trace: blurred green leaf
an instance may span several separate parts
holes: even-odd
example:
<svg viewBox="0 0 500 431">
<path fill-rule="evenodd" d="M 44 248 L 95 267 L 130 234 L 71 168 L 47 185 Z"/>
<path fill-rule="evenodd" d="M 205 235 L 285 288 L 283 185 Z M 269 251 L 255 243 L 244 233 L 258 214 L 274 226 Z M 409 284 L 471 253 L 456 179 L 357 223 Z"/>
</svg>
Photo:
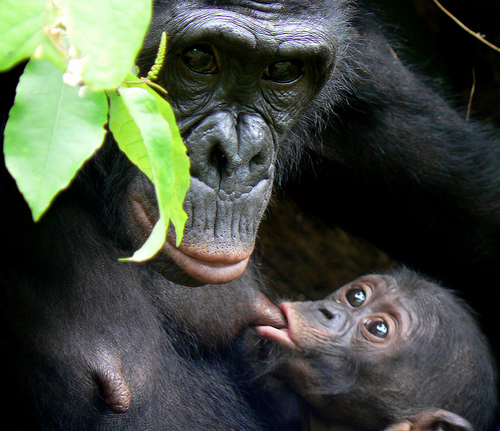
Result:
<svg viewBox="0 0 500 431">
<path fill-rule="evenodd" d="M 94 90 L 113 89 L 119 86 L 133 66 L 136 55 L 139 50 L 146 32 L 151 17 L 152 5 L 151 0 L 66 0 L 68 21 L 68 35 L 71 42 L 77 49 L 78 57 L 82 59 L 84 83 Z"/>
<path fill-rule="evenodd" d="M 7 70 L 19 62 L 28 58 L 34 53 L 36 49 L 42 42 L 43 38 L 42 29 L 44 25 L 46 0 L 0 0 L 0 70 Z"/>
<path fill-rule="evenodd" d="M 15 103 L 11 110 L 5 132 L 4 153 L 8 170 L 15 179 L 20 190 L 31 209 L 35 221 L 39 219 L 59 191 L 67 186 L 84 161 L 88 159 L 103 142 L 108 106 L 105 93 L 85 91 L 80 96 L 78 87 L 71 87 L 63 84 L 61 71 L 52 63 L 46 60 L 31 60 L 27 65 L 18 85 Z"/>
</svg>

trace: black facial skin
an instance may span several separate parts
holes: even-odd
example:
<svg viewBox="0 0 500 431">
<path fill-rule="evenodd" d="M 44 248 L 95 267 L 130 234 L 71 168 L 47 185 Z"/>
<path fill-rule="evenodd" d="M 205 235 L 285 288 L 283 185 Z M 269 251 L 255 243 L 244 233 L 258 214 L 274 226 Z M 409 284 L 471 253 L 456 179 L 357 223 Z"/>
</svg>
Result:
<svg viewBox="0 0 500 431">
<path fill-rule="evenodd" d="M 284 192 L 325 222 L 364 236 L 400 260 L 465 292 L 483 316 L 484 328 L 495 342 L 498 338 L 496 315 L 488 321 L 490 303 L 498 303 L 500 279 L 500 143 L 493 129 L 468 121 L 405 65 L 383 34 L 383 26 L 357 2 L 338 0 L 156 0 L 150 29 L 137 62 L 144 75 L 155 59 L 161 32 L 168 32 L 168 58 L 158 80 L 167 90 L 190 154 L 192 186 L 185 203 L 189 218 L 182 245 L 176 249 L 172 230 L 161 252 L 150 262 L 135 264 L 118 261 L 142 245 L 158 217 L 152 186 L 118 149 L 109 134 L 102 149 L 84 167 L 73 184 L 59 196 L 40 223 L 35 224 L 7 169 L 0 168 L 0 232 L 6 255 L 0 262 L 0 321 L 3 337 L 0 365 L 4 371 L 3 387 L 10 396 L 0 404 L 0 430 L 252 430 L 297 430 L 297 424 L 287 397 L 258 385 L 251 385 L 238 336 L 251 325 L 284 326 L 282 313 L 259 293 L 260 280 L 249 258 L 254 246 L 258 224 L 271 196 L 272 183 L 281 182 Z M 14 97 L 18 69 L 0 82 L 3 124 Z M 223 299 L 212 302 L 216 287 L 222 284 Z"/>
<path fill-rule="evenodd" d="M 258 226 L 271 195 L 277 156 L 285 136 L 331 74 L 335 61 L 338 42 L 335 30 L 327 20 L 277 20 L 277 14 L 269 11 L 264 19 L 255 19 L 248 26 L 248 16 L 238 11 L 202 7 L 190 9 L 181 7 L 166 11 L 150 29 L 146 45 L 137 61 L 144 71 L 149 67 L 148 59 L 155 54 L 160 31 L 168 33 L 168 53 L 159 83 L 167 89 L 191 160 L 191 187 L 184 205 L 189 217 L 181 246 L 176 248 L 172 231 L 158 261 L 174 261 L 188 276 L 203 283 L 221 283 L 231 281 L 242 273 L 253 250 Z M 132 233 L 137 231 L 137 242 L 143 241 L 144 233 L 149 233 L 158 217 L 151 191 L 151 184 L 141 175 L 137 186 L 129 194 L 132 200 L 130 224 Z M 171 278 L 172 266 L 166 263 L 162 274 Z"/>
<path fill-rule="evenodd" d="M 384 429 L 406 421 L 410 423 L 401 429 L 416 430 L 426 422 L 429 427 L 441 423 L 458 430 L 482 429 L 496 406 L 494 363 L 487 344 L 468 308 L 449 291 L 403 268 L 388 275 L 367 275 L 347 284 L 322 300 L 311 302 L 283 302 L 280 307 L 288 319 L 288 328 L 255 327 L 260 335 L 279 345 L 269 353 L 268 366 L 300 395 L 312 409 L 314 420 L 327 426 L 343 425 L 356 430 Z"/>
</svg>

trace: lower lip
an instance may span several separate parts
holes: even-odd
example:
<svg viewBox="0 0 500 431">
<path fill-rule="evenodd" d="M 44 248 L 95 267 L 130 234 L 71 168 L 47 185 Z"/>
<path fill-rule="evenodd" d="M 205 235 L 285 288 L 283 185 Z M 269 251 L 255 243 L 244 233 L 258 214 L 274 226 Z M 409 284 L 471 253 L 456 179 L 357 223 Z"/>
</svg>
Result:
<svg viewBox="0 0 500 431">
<path fill-rule="evenodd" d="M 210 259 L 200 259 L 181 250 L 170 243 L 169 244 L 168 237 L 162 248 L 162 252 L 167 256 L 186 273 L 191 277 L 203 283 L 212 284 L 220 284 L 227 283 L 237 278 L 244 272 L 249 260 L 249 255 L 243 256 L 239 258 L 220 259 L 216 258 Z M 131 206 L 132 212 L 139 225 L 143 227 L 146 232 L 151 233 L 154 223 L 149 219 L 148 214 L 142 202 L 138 200 L 131 200 Z"/>
<path fill-rule="evenodd" d="M 256 326 L 255 329 L 262 337 L 292 349 L 299 349 L 295 343 L 292 338 L 292 332 L 290 328 L 291 323 L 289 317 L 289 306 L 287 302 L 283 302 L 280 306 L 280 309 L 284 315 L 286 319 L 288 324 L 288 328 L 276 328 L 272 326 Z"/>
<path fill-rule="evenodd" d="M 167 241 L 164 245 L 162 251 L 177 265 L 193 278 L 204 283 L 211 284 L 220 284 L 227 283 L 239 277 L 244 272 L 249 260 L 249 256 L 240 260 L 232 262 L 217 260 L 202 260 L 187 254 L 171 244 Z"/>
<path fill-rule="evenodd" d="M 297 345 L 294 343 L 290 337 L 290 333 L 287 328 L 283 328 L 279 329 L 271 326 L 256 326 L 254 328 L 259 335 L 269 340 L 285 346 L 292 349 L 298 349 Z"/>
</svg>

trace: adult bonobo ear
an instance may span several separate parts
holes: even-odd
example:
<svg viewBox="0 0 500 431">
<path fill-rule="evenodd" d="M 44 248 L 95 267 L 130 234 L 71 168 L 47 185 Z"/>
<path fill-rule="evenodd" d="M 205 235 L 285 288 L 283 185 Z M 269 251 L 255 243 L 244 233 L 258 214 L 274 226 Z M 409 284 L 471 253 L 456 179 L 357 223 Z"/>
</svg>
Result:
<svg viewBox="0 0 500 431">
<path fill-rule="evenodd" d="M 460 415 L 440 409 L 431 409 L 422 412 L 410 421 L 399 422 L 386 428 L 385 431 L 474 431 L 473 426 L 465 419 Z"/>
</svg>

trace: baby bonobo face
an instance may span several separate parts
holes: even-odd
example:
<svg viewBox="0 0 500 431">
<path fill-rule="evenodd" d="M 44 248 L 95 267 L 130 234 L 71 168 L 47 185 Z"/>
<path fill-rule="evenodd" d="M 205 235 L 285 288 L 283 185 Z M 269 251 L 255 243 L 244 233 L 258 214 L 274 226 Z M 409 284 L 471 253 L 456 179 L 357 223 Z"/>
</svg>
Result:
<svg viewBox="0 0 500 431">
<path fill-rule="evenodd" d="M 260 325 L 255 328 L 258 334 L 271 342 L 264 345 L 268 348 L 269 373 L 291 387 L 307 403 L 314 419 L 327 426 L 346 425 L 357 431 L 384 429 L 397 424 L 407 431 L 447 428 L 465 431 L 472 429 L 470 422 L 479 419 L 477 406 L 495 406 L 494 384 L 495 378 L 494 366 L 485 341 L 467 307 L 450 292 L 438 285 L 404 268 L 389 275 L 367 275 L 349 283 L 322 300 L 303 302 L 283 302 L 280 307 L 288 322 L 288 329 Z M 481 407 L 486 413 L 493 407 Z"/>
<path fill-rule="evenodd" d="M 385 275 L 366 275 L 344 286 L 322 300 L 303 302 L 283 302 L 280 307 L 288 321 L 288 328 L 280 329 L 266 326 L 256 327 L 257 332 L 264 337 L 276 342 L 291 349 L 302 351 L 315 351 L 328 353 L 340 346 L 351 347 L 354 353 L 362 354 L 367 350 L 388 355 L 403 343 L 416 317 L 411 314 L 411 310 L 405 308 L 405 302 L 395 278 Z"/>
<path fill-rule="evenodd" d="M 396 279 L 386 275 L 367 275 L 349 283 L 322 300 L 303 302 L 283 302 L 280 307 L 288 320 L 288 328 L 275 328 L 268 326 L 256 326 L 257 333 L 276 344 L 272 352 L 275 375 L 279 376 L 328 422 L 330 412 L 335 411 L 336 416 L 342 415 L 341 411 L 346 410 L 346 421 L 356 416 L 362 417 L 368 422 L 373 411 L 373 425 L 378 424 L 380 408 L 379 399 L 389 399 L 378 395 L 388 389 L 394 397 L 403 381 L 401 376 L 411 374 L 401 370 L 401 355 L 405 355 L 406 343 L 418 321 L 411 302 L 405 296 Z"/>
</svg>

